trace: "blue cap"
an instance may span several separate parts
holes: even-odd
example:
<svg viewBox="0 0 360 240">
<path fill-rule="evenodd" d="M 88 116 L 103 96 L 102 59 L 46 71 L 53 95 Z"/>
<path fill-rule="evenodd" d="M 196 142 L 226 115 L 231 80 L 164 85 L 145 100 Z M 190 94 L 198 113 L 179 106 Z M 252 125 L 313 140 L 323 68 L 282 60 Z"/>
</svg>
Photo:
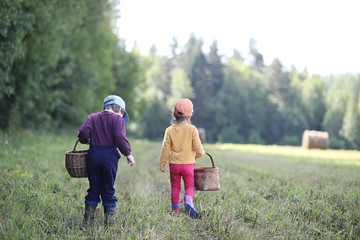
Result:
<svg viewBox="0 0 360 240">
<path fill-rule="evenodd" d="M 125 124 L 127 124 L 129 121 L 129 117 L 127 112 L 126 111 L 126 105 L 123 99 L 120 97 L 116 95 L 108 95 L 104 100 L 104 106 L 110 105 L 111 104 L 115 104 L 121 107 L 125 110 L 125 113 L 123 117 L 124 119 Z"/>
</svg>

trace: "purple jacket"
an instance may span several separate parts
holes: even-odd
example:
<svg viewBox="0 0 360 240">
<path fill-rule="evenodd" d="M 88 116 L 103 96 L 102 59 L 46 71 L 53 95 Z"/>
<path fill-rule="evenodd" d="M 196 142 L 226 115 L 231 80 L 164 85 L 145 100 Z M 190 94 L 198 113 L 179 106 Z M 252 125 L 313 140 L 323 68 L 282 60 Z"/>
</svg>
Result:
<svg viewBox="0 0 360 240">
<path fill-rule="evenodd" d="M 126 132 L 124 120 L 120 115 L 109 111 L 105 111 L 101 112 L 93 113 L 89 115 L 83 125 L 80 126 L 79 130 L 78 137 L 81 143 L 85 144 L 90 142 L 90 145 L 115 145 L 119 150 L 122 154 L 126 156 L 131 155 L 131 147 L 129 142 L 126 137 Z"/>
</svg>

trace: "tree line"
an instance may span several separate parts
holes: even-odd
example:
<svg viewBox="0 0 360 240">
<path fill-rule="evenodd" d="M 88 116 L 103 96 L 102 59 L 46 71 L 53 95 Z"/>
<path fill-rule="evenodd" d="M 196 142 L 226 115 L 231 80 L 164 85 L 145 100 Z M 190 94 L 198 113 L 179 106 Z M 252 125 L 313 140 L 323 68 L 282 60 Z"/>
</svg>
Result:
<svg viewBox="0 0 360 240">
<path fill-rule="evenodd" d="M 125 44 L 114 32 L 115 21 L 118 16 L 115 6 L 120 3 L 115 0 L 29 0 L 25 1 L 17 0 L 5 0 L 0 2 L 0 112 L 0 127 L 4 129 L 21 126 L 26 127 L 60 127 L 73 123 L 78 123 L 88 113 L 99 109 L 98 105 L 109 92 L 115 92 L 119 89 L 128 103 L 132 105 L 132 96 L 136 86 L 141 80 L 138 71 L 139 66 L 137 53 L 129 53 L 125 51 Z"/>
<path fill-rule="evenodd" d="M 32 128 L 40 126 L 46 128 L 81 124 L 89 113 L 101 110 L 101 102 L 107 94 L 119 94 L 126 101 L 132 124 L 128 131 L 134 136 L 158 140 L 162 138 L 165 129 L 169 124 L 172 106 L 179 98 L 188 97 L 194 102 L 193 124 L 206 130 L 206 141 L 211 142 L 222 142 L 266 144 L 300 145 L 302 132 L 306 129 L 328 131 L 330 135 L 330 148 L 360 149 L 360 101 L 359 97 L 360 75 L 348 74 L 327 76 L 309 75 L 306 69 L 298 71 L 294 65 L 291 69 L 286 69 L 278 58 L 268 65 L 264 64 L 263 55 L 256 49 L 256 40 L 250 40 L 249 44 L 248 55 L 244 56 L 238 51 L 234 50 L 233 56 L 219 56 L 216 40 L 210 47 L 209 52 L 203 52 L 203 40 L 192 34 L 184 46 L 180 46 L 175 38 L 170 45 L 168 56 L 159 56 L 154 45 L 146 56 L 141 56 L 136 46 L 131 51 L 127 51 L 124 39 L 116 33 L 115 22 L 120 16 L 116 10 L 120 3 L 116 0 L 88 0 L 14 1 L 6 0 L 0 2 L 0 128 L 4 130 L 21 127 Z"/>
<path fill-rule="evenodd" d="M 203 52 L 203 41 L 192 34 L 185 46 L 178 46 L 176 38 L 171 45 L 171 56 L 157 56 L 155 46 L 145 59 L 146 79 L 146 97 L 148 105 L 145 115 L 140 119 L 139 124 L 142 136 L 152 139 L 161 139 L 164 128 L 168 124 L 171 113 L 171 108 L 177 99 L 181 97 L 187 97 L 194 101 L 194 111 L 192 122 L 198 127 L 206 129 L 206 141 L 212 142 L 250 143 L 257 144 L 301 145 L 302 134 L 306 129 L 330 132 L 330 148 L 359 149 L 360 145 L 360 76 L 351 74 L 333 75 L 324 77 L 315 74 L 310 76 L 306 69 L 299 71 L 293 65 L 291 69 L 286 69 L 279 59 L 274 59 L 271 64 L 265 65 L 263 55 L 256 49 L 256 41 L 251 39 L 249 43 L 248 56 L 242 56 L 239 51 L 234 50 L 233 56 L 219 56 L 216 40 L 210 47 L 208 53 Z"/>
</svg>

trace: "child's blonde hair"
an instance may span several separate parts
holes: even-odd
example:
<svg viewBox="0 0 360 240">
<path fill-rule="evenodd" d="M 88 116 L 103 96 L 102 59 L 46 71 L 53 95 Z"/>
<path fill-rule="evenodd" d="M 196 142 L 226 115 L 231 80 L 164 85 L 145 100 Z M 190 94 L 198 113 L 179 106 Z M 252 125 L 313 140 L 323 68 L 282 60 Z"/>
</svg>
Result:
<svg viewBox="0 0 360 240">
<path fill-rule="evenodd" d="M 183 123 L 185 122 L 190 124 L 191 123 L 190 120 L 191 115 L 190 117 L 186 117 L 182 115 L 175 114 L 173 110 L 172 115 L 171 124 L 174 124 L 172 125 L 177 124 Z"/>
</svg>

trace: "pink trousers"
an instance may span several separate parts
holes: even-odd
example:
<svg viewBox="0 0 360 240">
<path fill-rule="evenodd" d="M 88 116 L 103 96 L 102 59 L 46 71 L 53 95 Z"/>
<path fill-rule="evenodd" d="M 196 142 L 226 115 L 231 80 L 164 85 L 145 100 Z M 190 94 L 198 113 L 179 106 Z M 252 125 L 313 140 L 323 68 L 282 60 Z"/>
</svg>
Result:
<svg viewBox="0 0 360 240">
<path fill-rule="evenodd" d="M 193 197 L 194 193 L 194 165 L 196 164 L 169 164 L 170 171 L 171 191 L 171 200 L 173 204 L 179 204 L 180 202 L 181 179 L 181 177 L 183 178 L 185 190 L 185 196 L 189 196 Z"/>
</svg>

